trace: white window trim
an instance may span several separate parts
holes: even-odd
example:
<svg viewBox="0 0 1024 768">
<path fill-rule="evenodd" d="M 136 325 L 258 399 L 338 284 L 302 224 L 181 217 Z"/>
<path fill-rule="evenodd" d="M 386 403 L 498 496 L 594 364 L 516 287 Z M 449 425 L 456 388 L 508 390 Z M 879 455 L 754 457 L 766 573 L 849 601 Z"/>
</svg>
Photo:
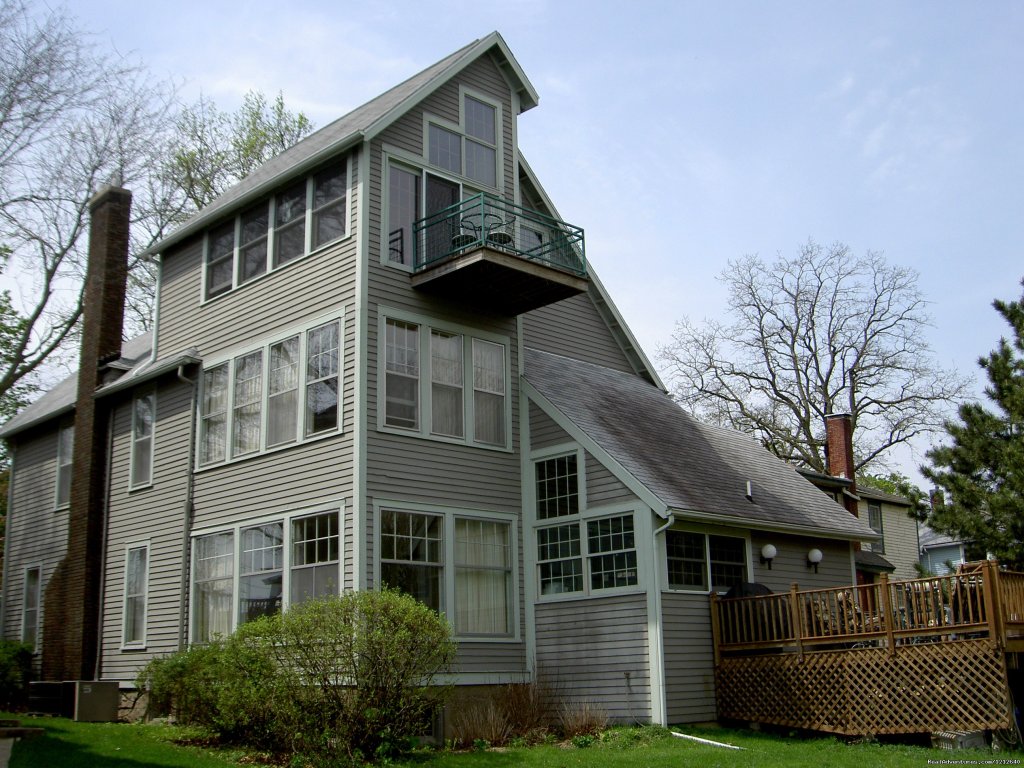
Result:
<svg viewBox="0 0 1024 768">
<path fill-rule="evenodd" d="M 194 617 L 196 564 L 195 549 L 197 540 L 210 535 L 232 533 L 232 594 L 230 624 L 230 631 L 234 632 L 239 626 L 239 614 L 241 555 L 241 530 L 253 527 L 280 522 L 283 530 L 282 555 L 282 611 L 287 610 L 290 605 L 291 573 L 291 523 L 297 519 L 335 512 L 338 516 L 338 594 L 344 593 L 345 561 L 345 505 L 340 502 L 326 502 L 321 504 L 274 514 L 261 515 L 229 526 L 211 527 L 192 531 L 190 538 L 189 599 L 188 634 L 190 643 L 200 642 L 195 639 Z"/>
<path fill-rule="evenodd" d="M 149 593 L 150 557 L 151 551 L 149 539 L 145 541 L 129 544 L 125 548 L 121 624 L 121 650 L 144 650 L 147 646 L 148 627 L 150 614 L 149 607 Z M 142 549 L 146 552 L 144 580 L 143 578 L 144 589 L 142 593 L 145 619 L 143 623 L 141 640 L 129 642 L 126 638 L 126 626 L 128 603 L 128 578 L 129 560 L 131 551 Z"/>
<path fill-rule="evenodd" d="M 723 594 L 728 590 L 712 588 L 710 570 L 710 553 L 709 536 L 719 536 L 743 540 L 745 544 L 745 564 L 747 579 L 751 578 L 754 572 L 753 568 L 751 535 L 749 530 L 739 530 L 715 526 L 706 526 L 677 523 L 666 531 L 700 534 L 704 535 L 704 564 L 707 569 L 708 589 L 686 589 L 671 586 L 669 580 L 667 550 L 667 536 L 658 536 L 658 571 L 663 582 L 663 591 L 675 594 L 708 595 L 712 593 Z"/>
<path fill-rule="evenodd" d="M 28 592 L 28 573 L 36 569 L 39 573 L 36 589 L 36 628 L 33 646 L 36 653 L 40 652 L 40 637 L 42 630 L 43 600 L 43 567 L 41 562 L 33 562 L 22 569 L 22 591 L 21 618 L 19 628 L 19 641 L 24 642 L 26 625 L 26 611 Z"/>
<path fill-rule="evenodd" d="M 532 496 L 532 505 L 534 520 L 536 527 L 544 527 L 558 520 L 577 519 L 587 509 L 585 451 L 578 443 L 557 445 L 531 451 L 530 459 L 531 475 L 530 479 L 533 491 Z M 541 519 L 538 515 L 538 507 L 539 501 L 536 494 L 536 465 L 542 462 L 567 456 L 576 454 L 577 464 L 577 503 L 578 511 L 574 514 Z"/>
<path fill-rule="evenodd" d="M 264 202 L 268 207 L 267 263 L 265 272 L 242 283 L 239 279 L 241 215 L 256 207 L 252 202 L 234 214 L 235 235 L 232 262 L 232 278 L 231 287 L 213 296 L 207 294 L 209 245 L 209 232 L 224 221 L 208 226 L 203 235 L 200 306 L 220 299 L 233 293 L 242 287 L 252 285 L 267 277 L 328 248 L 333 247 L 353 237 L 356 227 L 352 226 L 352 196 L 354 187 L 352 176 L 352 152 L 344 157 L 346 180 L 345 220 L 346 232 L 342 236 L 312 249 L 313 197 L 313 176 L 333 164 L 329 161 L 306 175 L 305 240 L 305 252 L 279 266 L 274 266 L 276 197 L 282 190 L 288 188 L 287 184 L 274 190 Z"/>
<path fill-rule="evenodd" d="M 158 404 L 157 390 L 155 385 L 134 393 L 131 404 L 132 411 L 131 426 L 131 445 L 129 465 L 129 482 L 128 487 L 129 491 L 133 491 L 151 487 L 153 483 L 153 479 L 155 464 L 155 443 L 157 419 L 156 417 Z M 150 449 L 148 480 L 143 483 L 135 484 L 136 446 L 138 440 L 136 436 L 136 403 L 138 399 L 152 396 L 153 418 L 149 437 Z"/>
<path fill-rule="evenodd" d="M 468 186 L 489 191 L 503 197 L 501 191 L 505 188 L 504 171 L 503 109 L 501 102 L 479 91 L 460 85 L 458 106 L 459 118 L 458 123 L 424 111 L 422 119 L 422 155 L 418 161 L 426 169 L 450 175 L 453 171 L 431 164 L 429 158 L 429 128 L 431 124 L 460 135 L 461 167 L 457 177 Z M 494 187 L 469 177 L 465 174 L 466 164 L 466 141 L 473 141 L 489 147 L 484 141 L 468 135 L 465 128 L 465 100 L 467 96 L 493 107 L 495 111 L 495 172 L 496 178 Z"/>
<path fill-rule="evenodd" d="M 233 348 L 203 362 L 203 370 L 199 376 L 199 390 L 195 432 L 196 446 L 194 465 L 195 472 L 204 471 L 284 450 L 303 444 L 340 435 L 345 431 L 344 416 L 346 307 L 337 310 L 264 338 L 261 342 Z M 308 332 L 331 322 L 339 323 L 338 394 L 338 424 L 336 429 L 310 434 L 306 434 L 306 412 L 307 354 Z M 267 447 L 270 347 L 294 336 L 299 336 L 299 368 L 297 428 L 295 441 Z M 262 382 L 259 449 L 236 456 L 232 454 L 234 419 L 234 374 L 237 359 L 258 351 L 262 352 Z M 228 364 L 225 440 L 225 459 L 202 464 L 203 418 L 202 406 L 205 370 L 216 368 L 223 364 Z"/>
<path fill-rule="evenodd" d="M 513 348 L 509 337 L 384 306 L 378 309 L 377 418 L 377 430 L 384 433 L 414 437 L 439 442 L 470 446 L 478 449 L 512 452 L 512 404 L 513 388 L 511 362 Z M 386 320 L 416 324 L 418 328 L 419 360 L 418 392 L 419 397 L 418 428 L 408 429 L 386 424 Z M 465 372 L 463 382 L 464 436 L 460 438 L 431 434 L 432 407 L 430 370 L 430 330 L 436 330 L 463 336 L 463 363 Z M 504 349 L 505 379 L 504 409 L 505 425 L 505 445 L 477 442 L 475 438 L 472 338 L 503 345 Z"/>
<path fill-rule="evenodd" d="M 454 634 L 459 643 L 478 643 L 505 644 L 522 642 L 521 626 L 519 558 L 519 546 L 517 516 L 511 513 L 425 504 L 399 500 L 375 499 L 373 506 L 374 512 L 374 542 L 373 573 L 374 583 L 379 588 L 381 581 L 381 537 L 379 521 L 383 510 L 435 515 L 443 518 L 442 529 L 442 542 L 443 560 L 441 564 L 443 587 L 442 613 L 447 616 L 455 632 L 455 552 L 454 522 L 456 518 L 469 518 L 509 524 L 510 540 L 512 594 L 511 598 L 510 617 L 513 633 L 505 636 L 494 636 L 470 634 L 464 635 Z"/>
<path fill-rule="evenodd" d="M 62 473 L 73 473 L 74 443 L 76 436 L 74 432 L 74 421 L 68 420 L 60 423 L 57 434 L 56 468 L 54 494 L 54 511 L 67 510 L 70 506 L 71 484 L 71 477 L 68 478 L 68 500 L 63 502 L 59 499 Z M 72 430 L 71 456 L 64 457 L 62 449 L 64 432 Z"/>
</svg>

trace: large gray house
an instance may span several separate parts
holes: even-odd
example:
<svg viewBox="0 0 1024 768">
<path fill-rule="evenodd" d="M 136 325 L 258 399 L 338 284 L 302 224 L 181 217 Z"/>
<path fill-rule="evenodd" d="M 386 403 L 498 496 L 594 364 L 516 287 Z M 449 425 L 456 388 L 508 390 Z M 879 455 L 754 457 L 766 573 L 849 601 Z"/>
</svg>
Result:
<svg viewBox="0 0 1024 768">
<path fill-rule="evenodd" d="M 461 49 L 275 157 L 153 248 L 160 280 L 153 332 L 122 345 L 120 312 L 129 193 L 109 187 L 93 198 L 91 282 L 80 375 L 59 385 L 2 427 L 14 460 L 3 580 L 2 635 L 36 644 L 43 678 L 130 681 L 146 661 L 312 596 L 387 583 L 408 590 L 449 617 L 459 642 L 455 683 L 483 687 L 554 675 L 567 696 L 596 701 L 615 719 L 667 723 L 714 719 L 715 705 L 709 594 L 752 580 L 778 590 L 854 583 L 854 543 L 874 538 L 871 529 L 745 435 L 697 423 L 674 404 L 586 258 L 582 229 L 563 221 L 517 146 L 518 115 L 537 106 L 539 95 L 496 32 Z M 596 262 L 637 255 L 597 252 Z"/>
</svg>

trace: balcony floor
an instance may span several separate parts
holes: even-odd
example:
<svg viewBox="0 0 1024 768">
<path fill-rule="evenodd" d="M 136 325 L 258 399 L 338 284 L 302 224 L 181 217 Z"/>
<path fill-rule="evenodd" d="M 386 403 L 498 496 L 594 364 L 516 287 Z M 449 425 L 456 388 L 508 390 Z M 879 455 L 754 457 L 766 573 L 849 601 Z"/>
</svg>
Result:
<svg viewBox="0 0 1024 768">
<path fill-rule="evenodd" d="M 479 310 L 505 316 L 515 316 L 556 302 L 584 292 L 589 284 L 587 279 L 539 262 L 532 261 L 484 246 L 480 246 L 454 256 L 411 277 L 411 285 L 420 291 L 472 306 Z"/>
</svg>

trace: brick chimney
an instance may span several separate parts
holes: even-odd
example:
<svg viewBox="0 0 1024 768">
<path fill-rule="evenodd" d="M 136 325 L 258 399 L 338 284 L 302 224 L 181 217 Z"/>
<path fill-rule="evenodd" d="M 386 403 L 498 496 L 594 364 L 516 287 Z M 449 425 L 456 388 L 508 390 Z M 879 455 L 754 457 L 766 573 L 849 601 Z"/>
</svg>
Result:
<svg viewBox="0 0 1024 768">
<path fill-rule="evenodd" d="M 104 553 L 106 466 L 108 433 L 107 414 L 93 397 L 102 382 L 106 364 L 118 358 L 121 351 L 129 243 L 130 191 L 119 187 L 105 186 L 89 202 L 91 221 L 81 332 L 81 343 L 74 428 L 74 441 L 66 554 L 46 587 L 42 649 L 42 675 L 45 680 L 94 680 L 97 667 L 102 574 Z"/>
<path fill-rule="evenodd" d="M 852 482 L 848 489 L 852 494 L 856 495 L 856 479 L 852 440 L 853 425 L 851 415 L 844 413 L 826 415 L 825 419 L 826 433 L 826 457 L 828 474 L 845 478 Z M 855 516 L 859 516 L 857 500 L 843 493 L 843 505 Z"/>
</svg>

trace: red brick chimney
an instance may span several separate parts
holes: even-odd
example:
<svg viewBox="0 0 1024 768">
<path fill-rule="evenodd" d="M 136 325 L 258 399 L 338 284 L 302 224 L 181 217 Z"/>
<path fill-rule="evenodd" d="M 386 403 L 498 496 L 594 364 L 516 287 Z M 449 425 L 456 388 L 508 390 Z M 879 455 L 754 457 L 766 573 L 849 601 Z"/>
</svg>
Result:
<svg viewBox="0 0 1024 768">
<path fill-rule="evenodd" d="M 99 407 L 93 395 L 102 381 L 106 363 L 118 358 L 121 351 L 129 243 L 130 191 L 107 185 L 89 201 L 91 219 L 88 260 L 81 330 L 81 346 L 74 428 L 74 441 L 66 554 L 51 578 L 45 594 L 42 651 L 42 675 L 45 680 L 93 680 L 97 669 L 100 597 L 104 550 L 107 438 L 107 412 Z"/>
<path fill-rule="evenodd" d="M 850 493 L 856 495 L 856 479 L 852 440 L 853 424 L 851 415 L 844 413 L 826 415 L 825 419 L 826 429 L 826 457 L 828 474 L 845 478 L 851 481 L 849 488 Z M 859 516 L 856 499 L 844 493 L 843 498 L 843 505 L 855 516 Z"/>
</svg>

